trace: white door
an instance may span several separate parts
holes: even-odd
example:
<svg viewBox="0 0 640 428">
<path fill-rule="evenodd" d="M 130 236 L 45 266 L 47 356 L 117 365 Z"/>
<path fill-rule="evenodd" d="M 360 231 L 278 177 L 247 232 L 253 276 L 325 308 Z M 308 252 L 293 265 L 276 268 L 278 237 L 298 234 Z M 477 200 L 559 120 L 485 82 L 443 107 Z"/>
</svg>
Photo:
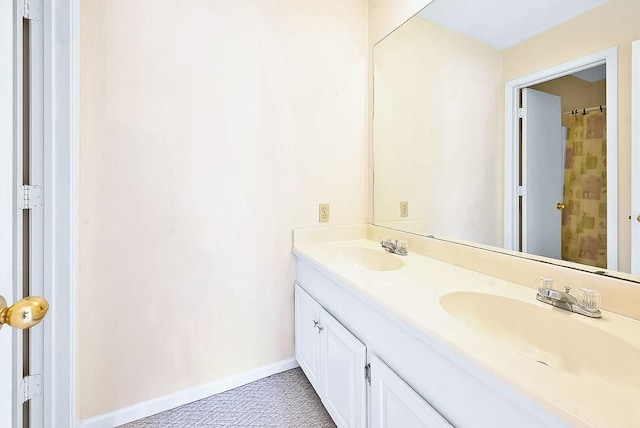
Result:
<svg viewBox="0 0 640 428">
<path fill-rule="evenodd" d="M 366 427 L 366 381 L 365 377 L 366 355 L 366 347 L 352 334 L 325 310 L 321 308 L 321 348 L 323 365 L 322 374 L 323 393 L 321 397 L 324 404 L 336 424 L 340 428 L 355 428 Z"/>
<path fill-rule="evenodd" d="M 295 290 L 295 358 L 319 396 L 321 394 L 320 383 L 320 331 L 320 305 L 297 284 Z"/>
<path fill-rule="evenodd" d="M 522 168 L 523 180 L 522 217 L 522 252 L 561 259 L 561 230 L 562 212 L 556 205 L 562 203 L 563 191 L 562 186 L 564 173 L 561 132 L 561 99 L 557 96 L 526 88 L 522 90 L 523 103 L 522 132 Z"/>
<path fill-rule="evenodd" d="M 0 131 L 0 295 L 4 296 L 8 301 L 14 301 L 16 297 L 13 291 L 13 252 L 12 248 L 13 236 L 13 219 L 12 215 L 13 197 L 13 92 L 13 0 L 0 0 L 0 65 Z M 12 333 L 9 328 L 0 330 L 0 427 L 10 427 L 12 423 L 13 396 L 12 389 L 13 383 L 12 364 L 15 349 L 12 345 Z"/>
<path fill-rule="evenodd" d="M 42 209 L 24 209 L 17 201 L 23 193 L 22 185 L 35 184 L 42 187 L 44 179 L 44 123 L 44 87 L 43 22 L 23 18 L 24 3 L 16 0 L 0 0 L 0 111 L 0 295 L 4 296 L 8 305 L 18 302 L 21 297 L 44 294 L 44 245 L 44 217 Z M 35 427 L 43 426 L 44 398 L 41 393 L 41 377 L 31 377 L 28 413 L 24 412 L 23 375 L 42 374 L 44 364 L 44 331 L 42 326 L 28 330 L 29 325 L 37 324 L 49 305 L 36 299 L 30 298 L 19 302 L 14 308 L 14 314 L 20 314 L 7 322 L 17 328 L 5 326 L 0 331 L 0 426 L 20 428 L 24 426 Z M 28 374 L 25 369 L 24 362 L 28 362 Z"/>
<path fill-rule="evenodd" d="M 370 356 L 371 371 L 371 403 L 370 420 L 372 428 L 451 428 L 450 424 L 432 407 L 394 372 L 374 354 Z"/>
</svg>

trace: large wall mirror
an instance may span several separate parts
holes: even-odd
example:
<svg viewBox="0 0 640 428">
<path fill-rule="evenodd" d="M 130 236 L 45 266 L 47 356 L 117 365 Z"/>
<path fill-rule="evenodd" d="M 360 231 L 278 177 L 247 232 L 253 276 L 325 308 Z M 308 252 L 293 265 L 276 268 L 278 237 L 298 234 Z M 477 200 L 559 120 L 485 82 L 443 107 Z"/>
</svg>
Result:
<svg viewBox="0 0 640 428">
<path fill-rule="evenodd" d="M 632 254 L 631 227 L 638 213 L 631 214 L 631 43 L 640 37 L 640 3 L 636 0 L 581 0 L 511 1 L 506 9 L 503 1 L 435 0 L 374 46 L 374 109 L 373 132 L 374 174 L 374 224 L 463 243 L 510 249 L 549 258 L 571 266 L 637 280 L 627 275 L 639 261 L 640 255 Z"/>
</svg>

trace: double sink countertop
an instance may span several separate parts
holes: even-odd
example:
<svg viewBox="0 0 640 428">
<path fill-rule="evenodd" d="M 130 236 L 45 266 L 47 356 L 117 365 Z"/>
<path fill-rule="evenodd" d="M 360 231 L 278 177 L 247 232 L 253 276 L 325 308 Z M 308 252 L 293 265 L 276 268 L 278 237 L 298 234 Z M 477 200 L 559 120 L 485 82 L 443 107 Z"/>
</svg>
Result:
<svg viewBox="0 0 640 428">
<path fill-rule="evenodd" d="M 572 426 L 625 427 L 637 426 L 640 413 L 640 321 L 602 310 L 602 319 L 593 319 L 565 311 L 537 301 L 534 289 L 469 270 L 409 251 L 406 257 L 385 252 L 378 242 L 366 239 L 341 241 L 295 244 L 293 250 L 294 254 L 384 311 L 401 320 L 408 326 L 445 346 L 456 355 L 494 376 Z"/>
</svg>

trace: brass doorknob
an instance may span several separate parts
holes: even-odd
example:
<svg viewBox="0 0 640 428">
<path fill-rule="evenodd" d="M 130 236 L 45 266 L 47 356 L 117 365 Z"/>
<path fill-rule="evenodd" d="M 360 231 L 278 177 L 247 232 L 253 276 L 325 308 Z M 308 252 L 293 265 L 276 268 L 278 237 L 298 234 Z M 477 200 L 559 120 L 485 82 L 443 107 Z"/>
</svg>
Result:
<svg viewBox="0 0 640 428">
<path fill-rule="evenodd" d="M 561 210 L 565 208 L 565 204 L 560 202 L 558 202 L 556 206 L 558 210 Z"/>
<path fill-rule="evenodd" d="M 6 300 L 0 295 L 0 330 L 4 324 L 19 329 L 27 329 L 37 324 L 43 319 L 47 312 L 49 307 L 48 303 L 44 298 L 35 296 L 23 298 L 11 306 L 7 307 Z"/>
</svg>

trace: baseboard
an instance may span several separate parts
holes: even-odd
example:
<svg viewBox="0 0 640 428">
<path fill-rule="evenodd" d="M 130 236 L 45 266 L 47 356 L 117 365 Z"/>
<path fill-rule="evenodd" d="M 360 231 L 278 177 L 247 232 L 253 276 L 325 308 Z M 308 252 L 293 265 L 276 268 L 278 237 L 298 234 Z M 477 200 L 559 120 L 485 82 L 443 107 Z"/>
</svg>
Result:
<svg viewBox="0 0 640 428">
<path fill-rule="evenodd" d="M 285 371 L 299 366 L 294 357 L 246 372 L 203 385 L 160 397 L 80 421 L 78 425 L 81 428 L 110 428 L 120 425 L 189 403 L 244 385 L 271 375 Z"/>
</svg>

